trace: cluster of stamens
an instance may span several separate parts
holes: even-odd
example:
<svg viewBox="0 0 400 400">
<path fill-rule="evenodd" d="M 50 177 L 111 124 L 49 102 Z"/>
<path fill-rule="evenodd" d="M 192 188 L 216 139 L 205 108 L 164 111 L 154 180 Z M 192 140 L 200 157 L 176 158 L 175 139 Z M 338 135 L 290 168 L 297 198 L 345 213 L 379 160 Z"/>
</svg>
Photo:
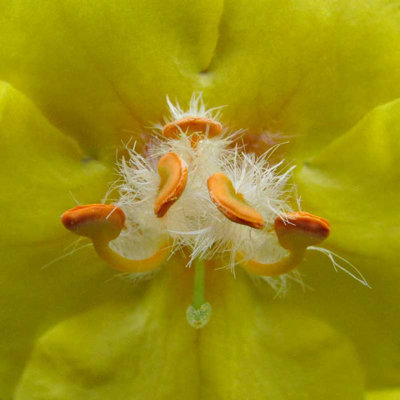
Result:
<svg viewBox="0 0 400 400">
<path fill-rule="evenodd" d="M 230 267 L 239 266 L 254 275 L 269 278 L 287 274 L 300 264 L 308 247 L 318 244 L 329 236 L 329 223 L 324 219 L 302 211 L 292 211 L 286 200 L 287 173 L 280 175 L 276 172 L 279 165 L 270 166 L 265 155 L 258 158 L 244 153 L 240 147 L 234 145 L 235 136 L 228 135 L 219 121 L 205 110 L 201 98 L 195 98 L 196 105 L 192 107 L 193 115 L 181 112 L 180 118 L 167 122 L 161 129 L 161 137 L 156 137 L 148 147 L 146 155 L 139 154 L 133 149 L 128 160 L 123 159 L 120 165 L 122 182 L 119 187 L 120 199 L 113 204 L 92 204 L 73 208 L 63 213 L 62 220 L 65 227 L 76 234 L 87 237 L 92 241 L 97 254 L 113 268 L 124 273 L 139 274 L 157 270 L 177 249 L 188 248 L 188 266 L 195 262 L 195 289 L 194 304 L 187 309 L 187 317 L 190 324 L 197 328 L 204 326 L 210 317 L 211 308 L 204 298 L 204 273 L 205 263 L 208 259 L 218 257 Z M 159 247 L 147 257 L 134 256 L 140 252 L 136 244 L 150 240 Z M 172 116 L 178 116 L 180 107 L 170 106 Z M 265 248 L 271 249 L 266 260 L 260 255 Z"/>
</svg>

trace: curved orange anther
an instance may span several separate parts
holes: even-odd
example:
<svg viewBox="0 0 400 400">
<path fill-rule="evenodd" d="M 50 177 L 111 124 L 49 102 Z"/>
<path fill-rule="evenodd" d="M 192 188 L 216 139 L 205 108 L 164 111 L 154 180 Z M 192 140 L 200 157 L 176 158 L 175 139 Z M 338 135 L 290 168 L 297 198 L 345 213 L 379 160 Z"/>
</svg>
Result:
<svg viewBox="0 0 400 400">
<path fill-rule="evenodd" d="M 66 211 L 61 218 L 63 225 L 69 230 L 76 234 L 90 238 L 93 242 L 93 246 L 99 256 L 110 265 L 110 267 L 121 272 L 133 273 L 146 272 L 158 268 L 167 258 L 170 253 L 170 246 L 167 244 L 162 245 L 153 255 L 147 258 L 138 260 L 128 259 L 114 251 L 109 245 L 109 242 L 117 238 L 124 226 L 125 220 L 125 215 L 121 208 L 114 205 L 96 204 L 88 204 L 90 205 L 78 206 Z"/>
<path fill-rule="evenodd" d="M 158 195 L 155 202 L 154 211 L 157 217 L 163 217 L 176 200 L 177 201 L 183 192 L 186 186 L 188 169 L 185 161 L 179 157 L 176 153 L 168 153 L 160 158 L 158 165 L 158 172 L 161 178 Z"/>
<path fill-rule="evenodd" d="M 210 198 L 217 207 L 227 218 L 236 223 L 246 225 L 256 229 L 262 229 L 264 226 L 264 221 L 262 215 L 248 204 L 241 193 L 237 193 L 228 177 L 223 173 L 217 173 L 208 178 L 207 182 Z"/>
<path fill-rule="evenodd" d="M 247 260 L 244 254 L 241 253 L 237 254 L 236 259 L 244 269 L 256 275 L 267 276 L 278 276 L 289 272 L 296 267 L 302 262 L 307 247 L 318 244 L 329 236 L 330 228 L 329 222 L 322 218 L 306 212 L 298 211 L 300 212 L 292 212 L 276 218 L 274 226 L 279 242 L 283 248 L 289 250 L 289 255 L 274 263 L 264 263 L 251 259 Z"/>
<path fill-rule="evenodd" d="M 122 209 L 112 204 L 90 204 L 88 205 L 78 206 L 64 212 L 61 218 L 63 225 L 69 230 L 76 234 L 97 240 L 110 241 L 118 237 L 124 226 L 125 220 L 125 215 Z"/>
<path fill-rule="evenodd" d="M 318 244 L 327 238 L 330 232 L 330 223 L 325 219 L 306 212 L 299 211 L 286 214 L 282 217 L 276 217 L 274 227 L 280 244 L 286 249 L 291 250 L 310 246 Z"/>
<path fill-rule="evenodd" d="M 210 137 L 214 137 L 218 135 L 222 132 L 222 126 L 220 123 L 208 118 L 200 117 L 188 117 L 175 121 L 171 122 L 165 125 L 162 132 L 165 137 L 170 138 L 175 138 L 179 136 L 180 131 L 188 133 L 192 133 L 201 132 Z M 193 140 L 196 142 L 198 139 Z"/>
</svg>

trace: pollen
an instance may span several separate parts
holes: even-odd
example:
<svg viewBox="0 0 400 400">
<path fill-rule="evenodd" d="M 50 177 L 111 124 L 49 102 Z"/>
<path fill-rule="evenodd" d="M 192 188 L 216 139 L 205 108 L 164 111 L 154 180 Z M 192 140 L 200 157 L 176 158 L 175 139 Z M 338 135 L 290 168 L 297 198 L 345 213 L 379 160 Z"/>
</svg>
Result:
<svg viewBox="0 0 400 400">
<path fill-rule="evenodd" d="M 169 153 L 160 158 L 158 165 L 158 172 L 161 178 L 158 195 L 157 196 L 154 207 L 154 211 L 157 217 L 163 217 L 171 206 L 177 201 L 183 192 L 186 186 L 188 169 L 186 163 L 175 153 Z"/>
<path fill-rule="evenodd" d="M 241 193 L 237 193 L 228 177 L 223 173 L 216 173 L 209 178 L 207 182 L 210 197 L 213 202 L 221 212 L 223 214 L 230 220 L 236 223 L 246 225 L 256 229 L 262 229 L 264 226 L 264 221 L 262 215 L 248 204 Z"/>
</svg>

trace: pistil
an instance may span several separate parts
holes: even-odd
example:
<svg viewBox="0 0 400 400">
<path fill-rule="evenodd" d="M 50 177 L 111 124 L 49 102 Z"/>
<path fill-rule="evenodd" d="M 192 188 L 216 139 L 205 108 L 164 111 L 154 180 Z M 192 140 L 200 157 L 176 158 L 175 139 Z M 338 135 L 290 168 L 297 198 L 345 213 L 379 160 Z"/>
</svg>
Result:
<svg viewBox="0 0 400 400">
<path fill-rule="evenodd" d="M 203 259 L 196 259 L 194 265 L 194 276 L 193 299 L 192 305 L 189 306 L 186 312 L 187 321 L 193 328 L 198 329 L 203 328 L 208 322 L 211 316 L 211 306 L 205 299 L 205 267 Z"/>
</svg>

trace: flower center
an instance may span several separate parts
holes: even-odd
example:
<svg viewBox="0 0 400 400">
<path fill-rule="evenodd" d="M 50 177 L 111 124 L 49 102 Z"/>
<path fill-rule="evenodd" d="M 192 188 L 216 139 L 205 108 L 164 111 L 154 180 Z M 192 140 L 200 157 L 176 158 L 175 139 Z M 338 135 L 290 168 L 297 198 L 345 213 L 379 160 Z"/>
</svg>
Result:
<svg viewBox="0 0 400 400">
<path fill-rule="evenodd" d="M 188 265 L 194 264 L 195 271 L 193 304 L 187 310 L 187 321 L 195 328 L 203 327 L 210 317 L 211 307 L 205 300 L 204 289 L 205 260 L 219 258 L 222 265 L 233 270 L 237 264 L 253 275 L 269 278 L 289 274 L 302 260 L 307 247 L 318 244 L 329 235 L 329 223 L 323 219 L 304 212 L 294 212 L 290 206 L 294 193 L 288 182 L 292 168 L 284 170 L 281 163 L 271 165 L 268 161 L 269 151 L 258 158 L 253 154 L 247 154 L 235 143 L 239 134 L 229 134 L 218 120 L 218 110 L 206 110 L 200 97 L 193 97 L 188 112 L 169 103 L 172 118 L 159 128 L 161 135 L 155 135 L 148 145 L 146 155 L 139 154 L 134 148 L 129 150 L 129 156 L 119 162 L 120 180 L 118 186 L 120 198 L 114 205 L 97 204 L 74 208 L 64 213 L 62 219 L 66 228 L 79 235 L 89 237 L 92 241 L 96 252 L 114 269 L 135 274 L 147 273 L 160 267 L 170 255 L 180 250 L 185 250 Z"/>
</svg>

